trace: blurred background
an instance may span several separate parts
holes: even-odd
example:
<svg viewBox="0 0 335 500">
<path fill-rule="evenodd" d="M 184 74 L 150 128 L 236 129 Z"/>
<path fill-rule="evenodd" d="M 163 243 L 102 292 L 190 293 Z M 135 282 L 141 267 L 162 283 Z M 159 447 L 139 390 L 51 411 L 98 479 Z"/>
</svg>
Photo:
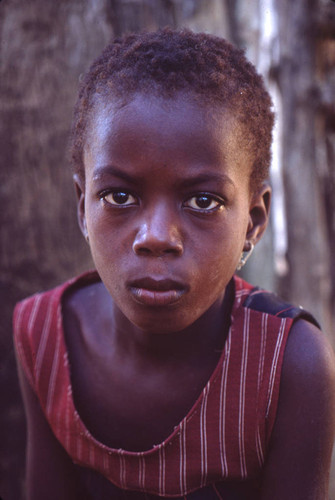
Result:
<svg viewBox="0 0 335 500">
<path fill-rule="evenodd" d="M 249 281 L 277 292 L 290 301 L 301 304 L 316 316 L 335 346 L 335 23 L 335 3 L 330 0 L 150 0 L 31 0 L 0 0 L 0 111 L 0 219 L 1 223 L 0 278 L 1 307 L 0 334 L 0 495 L 3 500 L 18 500 L 23 497 L 24 477 L 25 422 L 19 393 L 12 342 L 11 317 L 15 302 L 28 295 L 54 286 L 80 272 L 92 267 L 88 249 L 77 227 L 74 194 L 66 151 L 72 112 L 80 76 L 112 37 L 130 31 L 151 30 L 168 25 L 209 32 L 223 36 L 246 50 L 247 55 L 263 75 L 274 100 L 277 117 L 274 141 L 272 182 L 274 195 L 271 224 L 266 236 L 247 265 L 244 275 Z M 332 475 L 331 498 L 335 499 L 335 467 Z"/>
</svg>

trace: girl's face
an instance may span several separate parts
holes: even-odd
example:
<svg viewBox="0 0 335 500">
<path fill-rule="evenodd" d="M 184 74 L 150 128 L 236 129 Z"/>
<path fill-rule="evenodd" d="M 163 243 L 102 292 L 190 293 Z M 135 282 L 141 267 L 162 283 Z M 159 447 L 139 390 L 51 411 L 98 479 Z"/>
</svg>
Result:
<svg viewBox="0 0 335 500">
<path fill-rule="evenodd" d="M 246 240 L 257 241 L 266 227 L 268 188 L 252 197 L 249 191 L 250 159 L 237 139 L 240 129 L 227 112 L 211 113 L 211 108 L 202 106 L 185 93 L 168 99 L 138 94 L 124 106 L 115 107 L 112 102 L 96 104 L 94 117 L 90 124 L 84 155 L 86 181 L 85 186 L 77 179 L 80 224 L 84 233 L 88 234 L 93 258 L 99 274 L 117 306 L 134 325 L 149 332 L 166 333 L 179 331 L 189 326 L 213 305 L 221 303 L 226 287 L 236 268 Z"/>
</svg>

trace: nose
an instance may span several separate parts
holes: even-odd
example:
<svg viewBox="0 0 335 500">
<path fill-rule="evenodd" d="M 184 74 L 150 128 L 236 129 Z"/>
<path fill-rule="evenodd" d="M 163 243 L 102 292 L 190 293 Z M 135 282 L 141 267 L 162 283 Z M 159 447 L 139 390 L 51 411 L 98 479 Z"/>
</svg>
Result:
<svg viewBox="0 0 335 500">
<path fill-rule="evenodd" d="M 183 252 L 183 245 L 181 235 L 178 226 L 177 215 L 162 204 L 153 209 L 147 210 L 142 219 L 133 243 L 133 251 L 138 255 L 159 256 L 170 255 L 180 256 Z"/>
</svg>

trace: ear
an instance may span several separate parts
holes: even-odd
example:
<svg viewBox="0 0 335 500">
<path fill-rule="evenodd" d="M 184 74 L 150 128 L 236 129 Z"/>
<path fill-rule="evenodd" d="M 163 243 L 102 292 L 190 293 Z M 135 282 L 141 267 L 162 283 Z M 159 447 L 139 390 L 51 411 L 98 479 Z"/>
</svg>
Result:
<svg viewBox="0 0 335 500">
<path fill-rule="evenodd" d="M 75 189 L 77 200 L 77 216 L 80 229 L 84 237 L 88 242 L 88 234 L 86 222 L 85 209 L 85 180 L 78 174 L 73 174 L 73 178 Z"/>
<path fill-rule="evenodd" d="M 255 245 L 261 238 L 268 224 L 271 200 L 271 188 L 268 182 L 265 182 L 258 191 L 253 194 L 250 204 L 249 219 L 246 237 L 246 241 L 253 243 Z"/>
</svg>

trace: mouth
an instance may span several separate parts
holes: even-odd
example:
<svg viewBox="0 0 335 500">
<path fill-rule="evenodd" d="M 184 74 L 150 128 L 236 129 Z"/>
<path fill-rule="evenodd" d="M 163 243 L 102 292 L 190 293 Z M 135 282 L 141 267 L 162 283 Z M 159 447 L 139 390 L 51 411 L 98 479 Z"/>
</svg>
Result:
<svg viewBox="0 0 335 500">
<path fill-rule="evenodd" d="M 176 303 L 187 291 L 188 287 L 182 283 L 169 279 L 156 279 L 147 277 L 141 279 L 132 281 L 128 286 L 131 293 L 136 301 L 137 302 L 144 305 L 157 307 L 170 305 Z"/>
</svg>

